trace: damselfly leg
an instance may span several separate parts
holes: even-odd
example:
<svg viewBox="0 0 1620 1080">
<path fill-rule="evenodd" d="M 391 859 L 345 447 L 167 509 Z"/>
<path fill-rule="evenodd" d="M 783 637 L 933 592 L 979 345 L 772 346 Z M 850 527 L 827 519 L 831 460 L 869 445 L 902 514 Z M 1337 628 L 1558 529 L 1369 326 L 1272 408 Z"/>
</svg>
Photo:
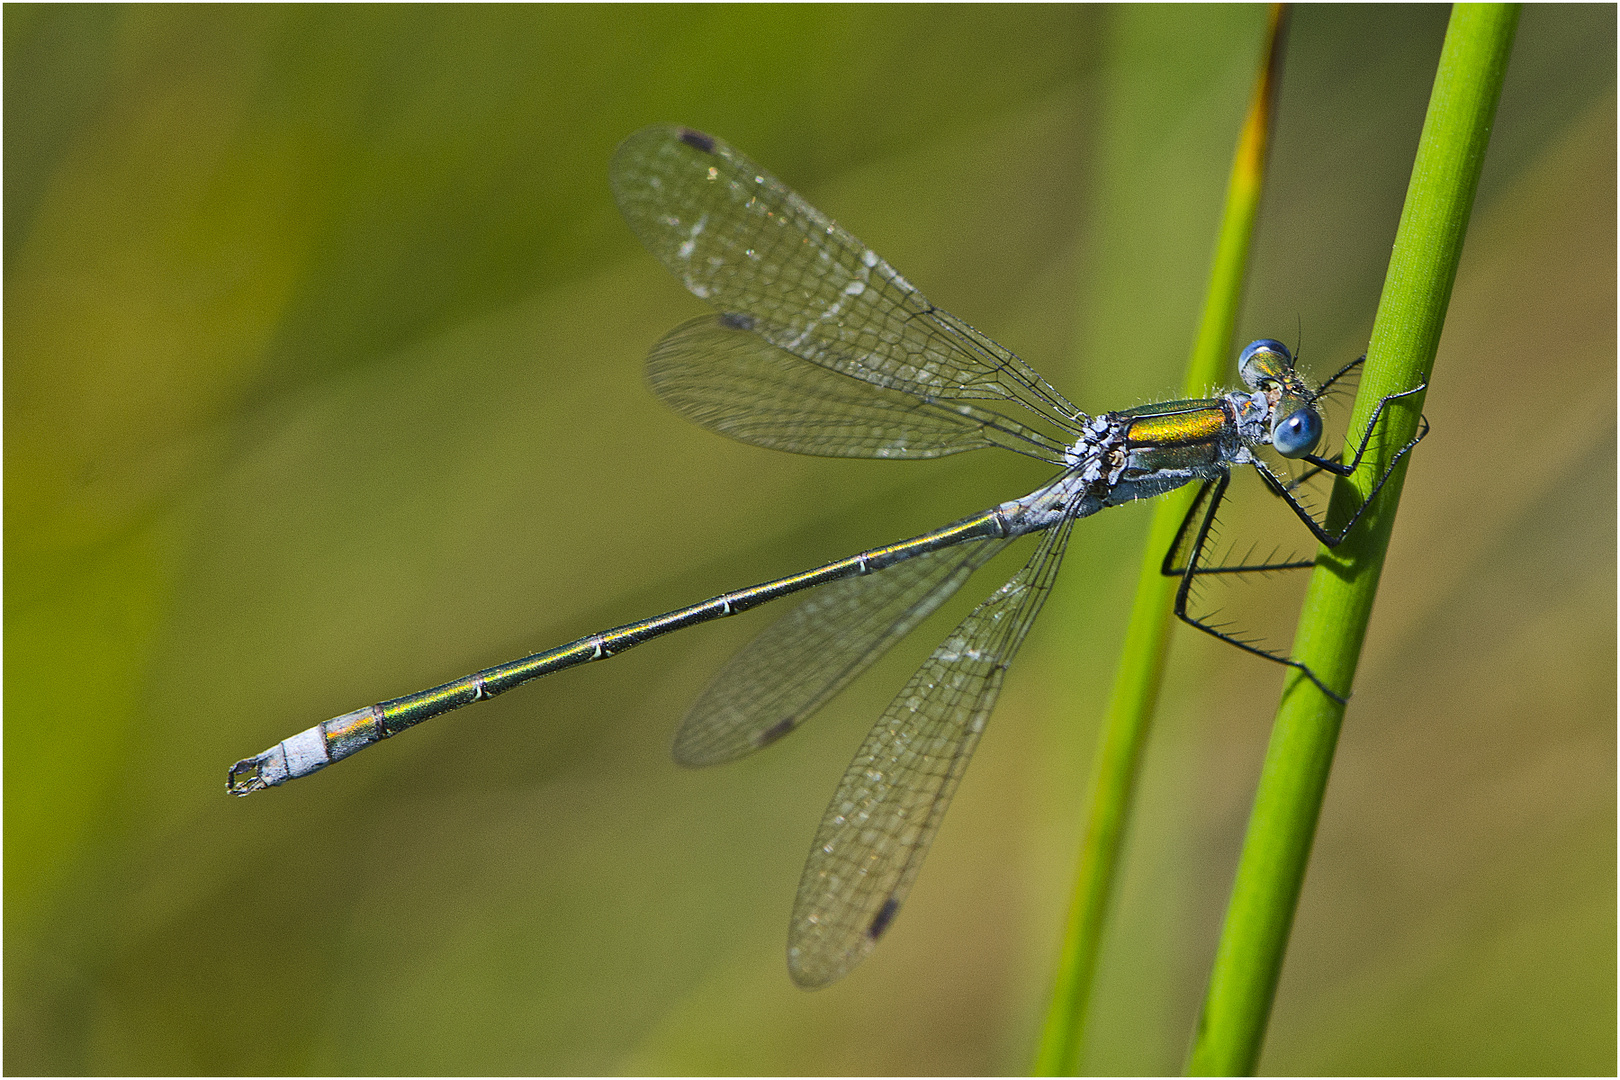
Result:
<svg viewBox="0 0 1620 1080">
<path fill-rule="evenodd" d="M 1306 664 L 1238 637 L 1188 610 L 1194 578 L 1220 574 L 1259 573 L 1312 568 L 1316 560 L 1293 560 L 1208 566 L 1203 563 L 1218 509 L 1226 494 L 1231 473 L 1204 482 L 1183 519 L 1160 568 L 1163 575 L 1181 577 L 1174 604 L 1175 615 L 1189 625 L 1249 653 L 1298 670 L 1329 697 L 1343 705 L 1348 698 L 1327 686 Z M 1271 493 L 1281 498 L 1321 543 L 1331 549 L 1342 543 L 1383 488 L 1399 462 L 1428 434 L 1428 420 L 1420 415 L 1418 433 L 1396 452 L 1372 489 L 1340 528 L 1329 532 L 1292 493 L 1301 482 L 1324 471 L 1343 477 L 1353 473 L 1364 457 L 1379 419 L 1389 403 L 1423 391 L 1425 383 L 1411 389 L 1384 396 L 1375 408 L 1350 463 L 1340 463 L 1311 454 L 1301 456 L 1313 467 L 1293 482 L 1285 482 L 1257 457 L 1251 462 Z M 1317 397 L 1349 370 L 1363 362 L 1364 356 L 1339 371 L 1318 391 Z"/>
</svg>

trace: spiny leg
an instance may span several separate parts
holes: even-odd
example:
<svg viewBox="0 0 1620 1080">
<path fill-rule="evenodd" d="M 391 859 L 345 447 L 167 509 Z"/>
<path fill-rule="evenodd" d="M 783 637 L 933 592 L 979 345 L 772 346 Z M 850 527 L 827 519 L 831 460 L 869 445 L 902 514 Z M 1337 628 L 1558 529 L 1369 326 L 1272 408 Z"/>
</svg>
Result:
<svg viewBox="0 0 1620 1080">
<path fill-rule="evenodd" d="M 1365 353 L 1347 364 L 1321 384 L 1316 393 L 1317 398 L 1327 394 L 1334 384 L 1354 370 L 1364 364 L 1366 357 Z"/>
<path fill-rule="evenodd" d="M 1180 575 L 1181 581 L 1176 593 L 1174 612 L 1182 621 L 1220 640 L 1252 654 L 1299 671 L 1328 696 L 1340 704 L 1346 703 L 1346 697 L 1329 688 L 1306 664 L 1236 637 L 1190 613 L 1188 603 L 1194 578 L 1205 574 L 1255 572 L 1269 570 L 1300 569 L 1312 566 L 1314 562 L 1298 562 L 1222 568 L 1203 568 L 1199 566 L 1220 502 L 1224 497 L 1231 477 L 1229 473 L 1216 480 L 1206 482 L 1183 520 L 1161 569 L 1168 576 Z M 1188 531 L 1196 517 L 1198 522 L 1187 550 L 1185 565 L 1178 569 L 1173 568 L 1174 556 L 1185 545 Z"/>
<path fill-rule="evenodd" d="M 1189 561 L 1187 553 L 1189 531 L 1219 481 L 1205 481 L 1178 528 L 1161 566 L 1163 576 L 1180 577 L 1186 575 Z M 1312 568 L 1315 564 L 1314 559 L 1279 562 L 1244 563 L 1215 566 L 1194 565 L 1191 572 L 1196 576 L 1231 574 L 1256 573 Z M 1213 507 L 1208 512 L 1213 516 Z"/>
</svg>

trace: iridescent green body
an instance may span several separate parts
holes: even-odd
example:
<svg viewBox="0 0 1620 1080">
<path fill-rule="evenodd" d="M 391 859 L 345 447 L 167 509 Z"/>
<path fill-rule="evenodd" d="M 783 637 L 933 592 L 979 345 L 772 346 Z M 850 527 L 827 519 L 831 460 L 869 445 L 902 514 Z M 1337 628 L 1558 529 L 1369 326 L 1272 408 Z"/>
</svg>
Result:
<svg viewBox="0 0 1620 1080">
<path fill-rule="evenodd" d="M 1194 399 L 1159 403 L 1121 411 L 1118 415 L 1129 419 L 1126 434 L 1128 445 L 1168 447 L 1198 443 L 1212 443 L 1220 438 L 1231 421 L 1220 399 Z"/>
<path fill-rule="evenodd" d="M 1222 446 L 1237 442 L 1236 426 L 1221 399 L 1194 399 L 1168 402 L 1123 411 L 1119 415 L 1127 419 L 1126 438 L 1132 467 L 1147 473 L 1187 474 L 1188 480 L 1205 474 L 1205 470 L 1216 468 L 1221 459 Z"/>
</svg>

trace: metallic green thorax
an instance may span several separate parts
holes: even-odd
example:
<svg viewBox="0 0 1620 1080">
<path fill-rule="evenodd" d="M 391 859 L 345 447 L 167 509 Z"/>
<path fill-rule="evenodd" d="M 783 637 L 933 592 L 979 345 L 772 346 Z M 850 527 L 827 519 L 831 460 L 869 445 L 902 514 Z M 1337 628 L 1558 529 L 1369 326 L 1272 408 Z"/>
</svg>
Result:
<svg viewBox="0 0 1620 1080">
<path fill-rule="evenodd" d="M 1125 437 L 1132 467 L 1150 472 L 1165 470 L 1195 470 L 1202 466 L 1215 466 L 1220 458 L 1222 443 L 1235 438 L 1234 423 L 1221 399 L 1195 399 L 1160 403 L 1123 411 L 1116 415 L 1126 420 Z"/>
</svg>

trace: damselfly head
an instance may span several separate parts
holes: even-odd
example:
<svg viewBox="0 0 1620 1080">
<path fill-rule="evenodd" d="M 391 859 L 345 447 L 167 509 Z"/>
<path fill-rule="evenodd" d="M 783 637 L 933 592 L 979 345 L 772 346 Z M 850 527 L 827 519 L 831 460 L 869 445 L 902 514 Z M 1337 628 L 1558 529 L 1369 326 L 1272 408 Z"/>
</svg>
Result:
<svg viewBox="0 0 1620 1080">
<path fill-rule="evenodd" d="M 1247 345 L 1240 355 L 1239 364 L 1241 378 L 1251 389 L 1265 393 L 1271 406 L 1271 441 L 1277 452 L 1286 458 L 1298 458 L 1313 452 L 1321 438 L 1323 426 L 1321 415 L 1315 406 L 1315 394 L 1302 376 L 1294 368 L 1293 358 L 1287 347 L 1275 339 L 1259 339 Z"/>
</svg>

